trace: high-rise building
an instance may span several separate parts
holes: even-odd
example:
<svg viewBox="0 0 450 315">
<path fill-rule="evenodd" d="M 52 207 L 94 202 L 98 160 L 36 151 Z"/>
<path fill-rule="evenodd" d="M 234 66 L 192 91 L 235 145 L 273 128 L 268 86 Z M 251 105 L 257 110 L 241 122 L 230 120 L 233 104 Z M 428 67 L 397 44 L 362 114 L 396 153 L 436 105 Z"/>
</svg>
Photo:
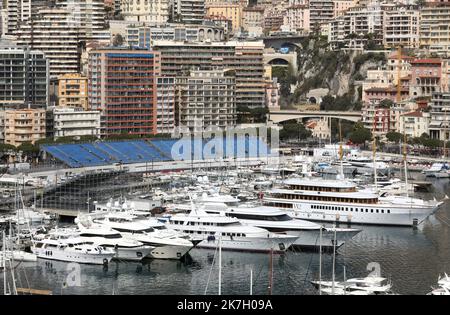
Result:
<svg viewBox="0 0 450 315">
<path fill-rule="evenodd" d="M 175 78 L 167 77 L 158 77 L 157 80 L 157 117 L 156 115 L 157 123 L 157 134 L 170 134 L 174 131 L 175 125 Z"/>
<path fill-rule="evenodd" d="M 450 94 L 448 93 L 437 92 L 432 94 L 432 99 L 430 104 L 431 108 L 430 113 L 431 119 L 429 127 L 429 133 L 430 137 L 434 139 L 438 139 L 448 141 L 450 140 L 450 126 L 449 122 L 450 104 Z"/>
<path fill-rule="evenodd" d="M 172 0 L 172 17 L 173 21 L 185 23 L 201 24 L 205 15 L 205 0 Z"/>
<path fill-rule="evenodd" d="M 53 2 L 50 0 L 6 0 L 6 8 L 7 14 L 6 29 L 5 33 L 10 34 L 14 34 L 17 30 L 22 24 L 29 23 L 34 14 L 42 7 L 47 7 Z"/>
<path fill-rule="evenodd" d="M 36 106 L 45 108 L 48 104 L 49 100 L 49 63 L 44 53 L 40 51 L 32 50 L 24 48 L 9 46 L 0 47 L 0 104 L 14 104 Z"/>
<path fill-rule="evenodd" d="M 127 134 L 145 136 L 157 133 L 157 95 L 156 91 L 157 85 L 156 79 L 160 73 L 160 60 L 159 53 L 146 50 L 132 50 L 117 48 L 94 49 L 89 53 L 88 90 L 89 102 L 91 110 L 100 110 L 102 114 L 102 135 L 106 136 L 110 135 Z"/>
<path fill-rule="evenodd" d="M 169 18 L 169 0 L 120 0 L 120 9 L 121 13 L 127 21 L 131 21 L 161 24 L 167 22 Z"/>
<path fill-rule="evenodd" d="M 236 78 L 236 102 L 238 107 L 262 108 L 265 107 L 265 87 L 263 54 L 264 50 L 264 45 L 263 41 L 245 42 L 232 41 L 224 42 L 215 42 L 207 43 L 195 42 L 155 41 L 153 49 L 161 53 L 161 72 L 162 76 L 174 77 L 189 75 L 190 71 L 195 70 L 212 70 L 227 69 L 234 70 Z"/>
<path fill-rule="evenodd" d="M 88 82 L 87 77 L 83 76 L 80 74 L 68 74 L 58 77 L 58 105 L 61 107 L 66 107 L 81 108 L 87 110 L 88 108 Z"/>
<path fill-rule="evenodd" d="M 400 46 L 407 48 L 419 48 L 420 20 L 420 11 L 415 7 L 409 7 L 405 6 L 403 7 L 396 7 L 395 9 L 384 12 L 383 31 L 383 45 L 388 48 L 396 48 Z"/>
<path fill-rule="evenodd" d="M 68 11 L 61 9 L 40 9 L 38 16 L 29 23 L 22 25 L 17 32 L 18 40 L 18 44 L 22 46 L 28 46 L 44 52 L 49 60 L 50 64 L 50 77 L 56 77 L 68 73 L 80 73 L 80 32 L 78 26 L 69 23 L 71 15 Z"/>
<path fill-rule="evenodd" d="M 189 76 L 176 77 L 176 100 L 179 125 L 193 131 L 202 131 L 211 126 L 217 127 L 223 129 L 236 125 L 236 112 L 235 77 L 222 70 L 212 70 L 210 71 L 191 71 Z"/>
<path fill-rule="evenodd" d="M 57 7 L 66 10 L 70 12 L 69 19 L 74 26 L 80 28 L 80 40 L 110 40 L 109 32 L 106 29 L 106 13 L 104 0 L 57 0 Z"/>
<path fill-rule="evenodd" d="M 445 55 L 450 55 L 450 2 L 442 3 L 437 2 L 435 3 L 430 3 L 426 6 L 422 7 L 420 11 L 421 18 L 420 31 L 420 47 L 429 52 L 439 53 Z"/>
</svg>

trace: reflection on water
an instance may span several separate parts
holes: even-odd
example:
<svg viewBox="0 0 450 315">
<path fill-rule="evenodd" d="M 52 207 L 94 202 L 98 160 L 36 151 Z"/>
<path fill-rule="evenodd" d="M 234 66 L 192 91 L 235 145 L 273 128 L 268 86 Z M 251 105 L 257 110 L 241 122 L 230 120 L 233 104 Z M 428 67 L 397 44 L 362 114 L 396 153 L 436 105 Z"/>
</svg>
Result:
<svg viewBox="0 0 450 315">
<path fill-rule="evenodd" d="M 216 294 L 218 290 L 218 278 L 217 253 L 213 250 L 193 249 L 187 261 L 148 260 L 143 263 L 113 262 L 107 267 L 84 265 L 80 266 L 80 286 L 72 286 L 74 271 L 65 263 L 40 260 L 36 263 L 21 264 L 17 273 L 18 286 L 27 287 L 26 282 L 34 289 L 48 289 L 58 294 L 204 294 L 207 287 L 207 294 Z M 435 285 L 439 274 L 450 273 L 450 203 L 448 202 L 438 212 L 420 225 L 417 229 L 396 227 L 359 226 L 363 231 L 339 250 L 336 265 L 336 280 L 344 279 L 344 265 L 347 278 L 365 276 L 371 272 L 367 268 L 369 263 L 378 263 L 383 276 L 391 278 L 394 291 L 401 294 L 424 294 L 430 291 L 430 286 Z M 248 294 L 250 289 L 250 270 L 253 272 L 253 294 L 268 294 L 270 256 L 266 254 L 246 253 L 237 253 L 225 251 L 222 254 L 222 294 Z M 284 255 L 274 255 L 273 260 L 273 294 L 318 294 L 309 281 L 319 278 L 319 257 L 318 253 L 300 252 L 289 252 Z M 434 192 L 422 195 L 427 198 L 442 198 L 445 194 L 449 194 L 449 180 L 434 181 Z M 322 272 L 324 279 L 331 279 L 332 271 L 332 255 L 324 254 Z"/>
</svg>

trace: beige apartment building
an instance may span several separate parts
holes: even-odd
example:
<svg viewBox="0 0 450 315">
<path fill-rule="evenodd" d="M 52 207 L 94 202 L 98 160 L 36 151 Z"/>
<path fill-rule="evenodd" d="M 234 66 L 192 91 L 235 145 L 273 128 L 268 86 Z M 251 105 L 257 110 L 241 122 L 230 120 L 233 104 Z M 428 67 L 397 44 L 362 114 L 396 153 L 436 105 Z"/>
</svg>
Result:
<svg viewBox="0 0 450 315">
<path fill-rule="evenodd" d="M 207 16 L 221 16 L 231 20 L 232 27 L 231 25 L 232 32 L 236 32 L 242 27 L 243 13 L 243 6 L 238 3 L 206 3 L 206 10 Z"/>
<path fill-rule="evenodd" d="M 420 47 L 432 53 L 438 53 L 446 55 L 450 54 L 450 2 L 445 3 L 430 3 L 421 9 L 420 43 Z"/>
<path fill-rule="evenodd" d="M 58 105 L 62 107 L 70 107 L 88 109 L 88 82 L 87 77 L 85 77 L 80 74 L 66 74 L 58 78 Z"/>
<path fill-rule="evenodd" d="M 38 140 L 45 138 L 46 134 L 46 113 L 45 109 L 19 109 L 15 110 L 5 110 L 5 143 L 10 145 L 19 146 L 23 143 L 29 142 L 33 144 Z"/>
</svg>

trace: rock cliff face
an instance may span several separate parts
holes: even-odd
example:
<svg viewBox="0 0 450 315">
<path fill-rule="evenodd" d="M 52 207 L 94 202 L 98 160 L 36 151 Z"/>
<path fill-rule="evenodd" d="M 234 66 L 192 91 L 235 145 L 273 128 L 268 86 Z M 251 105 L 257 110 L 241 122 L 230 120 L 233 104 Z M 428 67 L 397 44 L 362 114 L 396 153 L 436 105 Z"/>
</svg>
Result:
<svg viewBox="0 0 450 315">
<path fill-rule="evenodd" d="M 327 46 L 326 39 L 306 39 L 302 44 L 303 48 L 298 48 L 298 67 L 297 86 L 293 96 L 293 101 L 297 102 L 304 98 L 307 93 L 312 89 L 321 88 L 328 88 L 332 96 L 342 96 L 347 95 L 356 103 L 360 97 L 358 89 L 355 86 L 355 82 L 363 80 L 367 77 L 367 69 L 376 68 L 382 66 L 386 61 L 386 56 L 382 54 L 341 51 L 328 51 Z"/>
</svg>

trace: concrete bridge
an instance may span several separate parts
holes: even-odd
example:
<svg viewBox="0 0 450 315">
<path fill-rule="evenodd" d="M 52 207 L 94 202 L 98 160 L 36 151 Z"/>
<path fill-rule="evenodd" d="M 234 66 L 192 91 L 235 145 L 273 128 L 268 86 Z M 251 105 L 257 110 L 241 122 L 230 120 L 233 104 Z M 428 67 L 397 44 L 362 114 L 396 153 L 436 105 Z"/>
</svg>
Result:
<svg viewBox="0 0 450 315">
<path fill-rule="evenodd" d="M 311 118 L 333 118 L 347 120 L 357 122 L 361 120 L 361 112 L 345 111 L 310 111 L 288 110 L 276 110 L 270 109 L 268 120 L 274 123 L 279 123 L 285 121 L 296 119 Z"/>
<path fill-rule="evenodd" d="M 271 47 L 276 49 L 280 49 L 282 47 L 290 47 L 294 48 L 296 47 L 301 49 L 302 47 L 301 43 L 308 35 L 304 34 L 306 35 L 291 35 L 267 36 L 262 38 L 262 39 L 264 43 L 267 48 Z"/>
</svg>

